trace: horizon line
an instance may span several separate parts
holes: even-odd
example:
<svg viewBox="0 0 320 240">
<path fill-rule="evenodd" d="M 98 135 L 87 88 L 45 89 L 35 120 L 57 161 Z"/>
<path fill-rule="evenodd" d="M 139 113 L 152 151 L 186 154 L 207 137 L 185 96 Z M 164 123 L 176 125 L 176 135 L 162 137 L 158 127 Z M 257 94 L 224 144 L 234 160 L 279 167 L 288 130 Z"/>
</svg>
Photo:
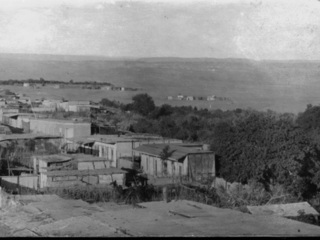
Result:
<svg viewBox="0 0 320 240">
<path fill-rule="evenodd" d="M 132 60 L 154 59 L 208 59 L 212 59 L 223 60 L 227 59 L 234 60 L 245 60 L 258 62 L 269 61 L 293 61 L 314 62 L 320 62 L 320 59 L 299 59 L 301 58 L 293 59 L 257 59 L 241 57 L 191 57 L 169 56 L 142 56 L 138 57 L 132 56 L 114 56 L 98 55 L 94 55 L 72 54 L 62 54 L 56 53 L 58 54 L 50 53 L 14 53 L 2 52 L 1 51 L 0 56 L 1 58 L 1 55 L 19 55 L 48 56 L 67 57 L 71 57 L 96 58 L 120 60 L 127 60 L 125 59 Z"/>
</svg>

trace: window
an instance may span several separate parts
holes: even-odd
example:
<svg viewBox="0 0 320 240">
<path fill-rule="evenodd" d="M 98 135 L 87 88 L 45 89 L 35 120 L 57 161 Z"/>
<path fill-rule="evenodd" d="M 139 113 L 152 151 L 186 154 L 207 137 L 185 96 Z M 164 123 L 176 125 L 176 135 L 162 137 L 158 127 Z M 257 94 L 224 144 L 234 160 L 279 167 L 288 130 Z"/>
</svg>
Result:
<svg viewBox="0 0 320 240">
<path fill-rule="evenodd" d="M 149 157 L 146 157 L 146 169 L 148 172 L 149 168 Z"/>
</svg>

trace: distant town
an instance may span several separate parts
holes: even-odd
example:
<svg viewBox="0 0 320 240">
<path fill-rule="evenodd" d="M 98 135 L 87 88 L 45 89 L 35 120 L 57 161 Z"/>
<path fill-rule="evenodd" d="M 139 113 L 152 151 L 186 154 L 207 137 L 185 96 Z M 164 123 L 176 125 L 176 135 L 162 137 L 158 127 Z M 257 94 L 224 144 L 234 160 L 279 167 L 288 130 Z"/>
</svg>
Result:
<svg viewBox="0 0 320 240">
<path fill-rule="evenodd" d="M 97 90 L 99 89 L 103 90 L 118 91 L 136 91 L 139 89 L 135 88 L 128 87 L 114 86 L 113 84 L 105 82 L 93 82 L 91 81 L 77 82 L 73 80 L 72 79 L 68 82 L 53 80 L 46 80 L 42 78 L 38 79 L 16 80 L 9 79 L 11 80 L 3 80 L 1 81 L 1 85 L 21 86 L 31 88 L 38 88 L 38 89 L 42 87 L 47 86 L 57 89 L 73 88 L 74 89 L 80 88 L 83 89 L 93 89 Z"/>
<path fill-rule="evenodd" d="M 187 96 L 180 94 L 176 95 L 178 96 L 168 96 L 167 99 L 170 100 L 188 101 L 228 101 L 232 103 L 233 102 L 230 98 L 224 97 L 220 97 L 215 95 L 207 96 L 195 96 L 187 95 Z"/>
</svg>

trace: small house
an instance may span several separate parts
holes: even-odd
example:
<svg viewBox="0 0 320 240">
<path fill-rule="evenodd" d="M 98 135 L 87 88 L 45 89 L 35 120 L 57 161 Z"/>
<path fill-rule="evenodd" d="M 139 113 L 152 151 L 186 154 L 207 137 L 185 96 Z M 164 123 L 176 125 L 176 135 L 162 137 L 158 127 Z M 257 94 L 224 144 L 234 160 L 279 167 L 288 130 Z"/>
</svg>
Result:
<svg viewBox="0 0 320 240">
<path fill-rule="evenodd" d="M 194 96 L 187 96 L 186 99 L 187 101 L 191 101 L 195 100 Z"/>
<path fill-rule="evenodd" d="M 72 138 L 76 137 L 89 136 L 91 133 L 91 123 L 89 122 L 84 122 L 69 120 L 47 119 L 41 119 L 31 118 L 30 121 L 30 131 L 36 133 L 40 133 L 52 135 L 58 135 L 63 137 L 64 138 Z"/>
<path fill-rule="evenodd" d="M 173 100 L 173 97 L 172 96 L 168 96 L 168 100 Z"/>
<path fill-rule="evenodd" d="M 197 146 L 182 146 L 178 144 L 148 144 L 146 145 L 142 145 L 138 147 L 133 150 L 136 154 L 140 156 L 141 166 L 144 172 L 149 175 L 162 177 L 165 176 L 187 176 L 191 180 L 199 180 L 203 176 L 208 176 L 215 177 L 215 155 L 213 152 L 201 149 Z M 161 160 L 161 155 L 167 146 L 169 146 L 168 152 L 172 154 L 165 160 Z"/>
<path fill-rule="evenodd" d="M 183 100 L 184 98 L 184 96 L 180 94 L 177 96 L 178 101 L 179 100 Z"/>
<path fill-rule="evenodd" d="M 77 185 L 97 185 L 110 186 L 111 183 L 115 182 L 119 185 L 125 187 L 126 179 L 126 171 L 116 168 L 106 168 L 108 169 L 78 170 L 64 170 L 50 171 L 41 173 L 40 178 L 42 180 L 40 186 L 41 189 L 49 187 L 63 187 Z"/>
<path fill-rule="evenodd" d="M 207 101 L 214 101 L 216 97 L 215 95 L 211 95 L 213 96 L 208 96 L 207 99 Z"/>
</svg>

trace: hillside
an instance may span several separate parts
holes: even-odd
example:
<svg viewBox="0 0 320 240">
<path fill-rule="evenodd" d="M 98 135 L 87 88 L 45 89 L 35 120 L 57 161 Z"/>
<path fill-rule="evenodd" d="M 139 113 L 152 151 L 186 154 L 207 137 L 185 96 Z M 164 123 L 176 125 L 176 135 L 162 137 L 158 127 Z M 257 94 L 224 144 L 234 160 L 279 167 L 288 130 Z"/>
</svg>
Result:
<svg viewBox="0 0 320 240">
<path fill-rule="evenodd" d="M 113 59 L 101 57 L 38 55 L 8 54 L 0 54 L 0 75 L 2 80 L 13 79 L 43 78 L 47 80 L 78 81 L 106 81 L 119 86 L 142 88 L 152 96 L 158 104 L 164 103 L 179 104 L 190 104 L 190 102 L 170 102 L 166 99 L 168 95 L 176 95 L 180 93 L 186 95 L 214 95 L 231 98 L 235 104 L 225 103 L 201 103 L 201 107 L 206 107 L 227 109 L 234 108 L 245 108 L 249 107 L 261 110 L 272 109 L 278 111 L 296 112 L 304 110 L 307 104 L 318 104 L 320 100 L 318 93 L 320 89 L 316 82 L 320 77 L 320 61 L 256 61 L 244 59 L 194 59 L 172 58 L 118 59 Z M 197 102 L 192 105 L 197 106 Z"/>
</svg>

